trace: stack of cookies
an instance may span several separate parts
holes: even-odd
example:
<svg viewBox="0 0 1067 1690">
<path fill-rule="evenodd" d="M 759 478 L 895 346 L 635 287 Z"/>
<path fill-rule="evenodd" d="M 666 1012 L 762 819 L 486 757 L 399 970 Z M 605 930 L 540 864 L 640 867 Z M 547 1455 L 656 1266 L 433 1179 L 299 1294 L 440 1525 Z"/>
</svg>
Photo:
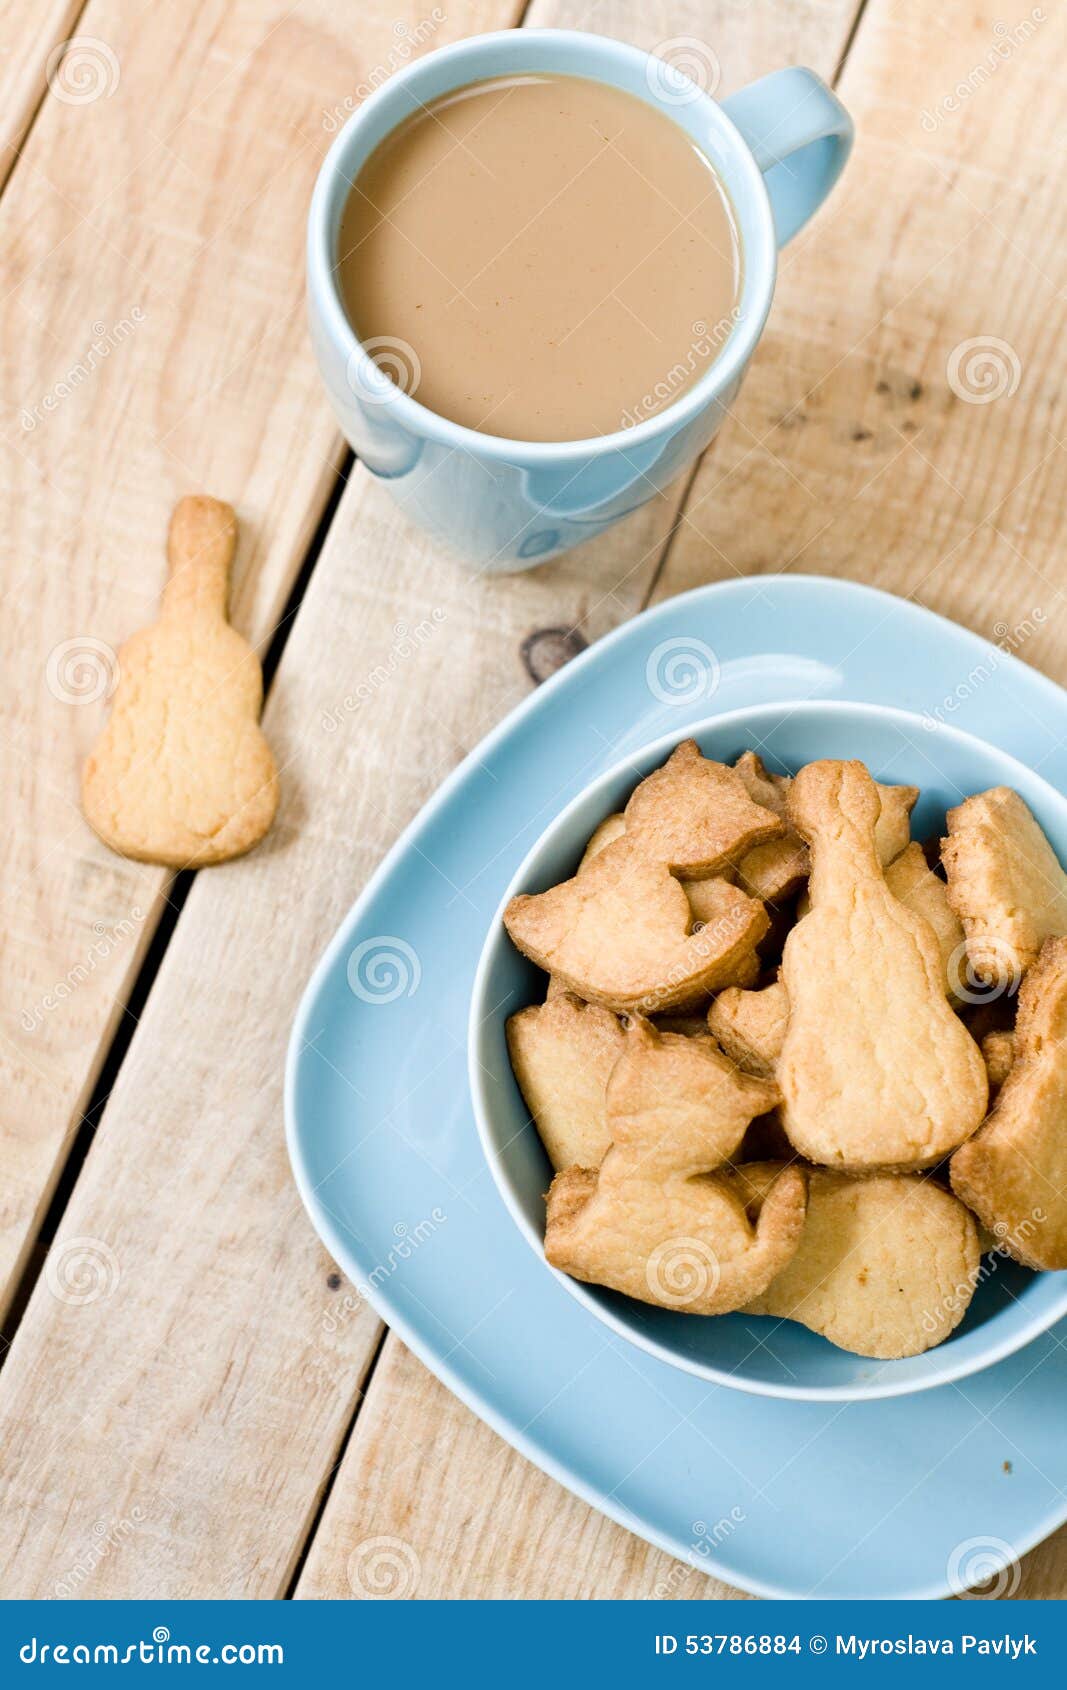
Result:
<svg viewBox="0 0 1067 1690">
<path fill-rule="evenodd" d="M 513 943 L 549 975 L 545 1000 L 511 1017 L 507 1033 L 514 1072 L 556 1174 L 547 1197 L 546 1258 L 562 1272 L 662 1307 L 706 1316 L 740 1310 L 799 1321 L 849 1351 L 879 1359 L 915 1355 L 943 1341 L 963 1317 L 990 1247 L 1032 1268 L 1067 1268 L 1067 875 L 1022 798 L 1002 787 L 971 797 L 950 813 L 939 856 L 909 838 L 916 787 L 879 785 L 860 761 L 815 761 L 791 777 L 771 773 L 751 751 L 730 766 L 705 758 L 690 740 L 636 787 L 624 811 L 598 826 L 574 877 L 542 893 L 513 898 L 504 918 Z"/>
</svg>

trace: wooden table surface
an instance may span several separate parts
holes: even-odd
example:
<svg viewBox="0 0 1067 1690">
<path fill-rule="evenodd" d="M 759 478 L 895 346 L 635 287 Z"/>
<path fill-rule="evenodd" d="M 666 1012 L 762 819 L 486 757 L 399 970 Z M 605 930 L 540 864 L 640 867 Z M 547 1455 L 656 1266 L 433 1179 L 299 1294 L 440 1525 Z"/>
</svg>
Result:
<svg viewBox="0 0 1067 1690">
<path fill-rule="evenodd" d="M 4 625 L 2 894 L 5 912 L 0 1161 L 2 1595 L 356 1597 L 367 1593 L 368 1540 L 393 1539 L 401 1592 L 423 1596 L 718 1597 L 728 1592 L 605 1520 L 525 1462 L 445 1391 L 362 1304 L 355 1307 L 297 1200 L 284 1151 L 281 1094 L 286 1034 L 313 962 L 386 848 L 458 759 L 556 664 L 650 602 L 710 580 L 793 569 L 858 578 L 938 609 L 1067 683 L 1067 624 L 1062 611 L 1067 243 L 1061 114 L 1067 15 L 1061 6 L 1011 12 L 979 0 L 532 0 L 284 0 L 0 1 Z M 612 533 L 535 573 L 488 581 L 466 575 L 410 529 L 339 441 L 310 356 L 303 311 L 302 230 L 312 181 L 346 102 L 418 50 L 517 22 L 590 28 L 650 47 L 688 37 L 715 49 L 724 93 L 786 62 L 806 62 L 834 82 L 857 121 L 858 148 L 829 206 L 785 253 L 771 323 L 731 421 L 698 470 Z M 179 878 L 109 854 L 78 810 L 79 768 L 105 717 L 113 651 L 158 605 L 169 509 L 188 490 L 232 501 L 242 525 L 231 617 L 267 658 L 266 727 L 283 771 L 283 806 L 270 838 L 246 860 Z M 331 735 L 323 716 L 389 656 L 403 628 L 436 613 L 443 630 Z M 1067 1532 L 1026 1557 L 1018 1596 L 1067 1595 Z"/>
</svg>

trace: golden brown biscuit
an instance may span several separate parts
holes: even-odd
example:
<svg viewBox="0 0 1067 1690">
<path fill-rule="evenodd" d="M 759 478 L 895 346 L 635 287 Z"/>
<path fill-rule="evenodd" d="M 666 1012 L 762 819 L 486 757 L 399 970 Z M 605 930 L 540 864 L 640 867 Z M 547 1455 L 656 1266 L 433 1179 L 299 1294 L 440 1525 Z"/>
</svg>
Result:
<svg viewBox="0 0 1067 1690">
<path fill-rule="evenodd" d="M 949 901 L 965 927 L 970 974 L 976 981 L 1012 989 L 1035 960 L 1045 937 L 1067 935 L 1067 877 L 1043 832 L 1022 798 L 1008 787 L 998 787 L 968 798 L 947 814 L 948 836 L 942 843 L 942 860 L 947 877 Z"/>
<path fill-rule="evenodd" d="M 980 1046 L 987 1070 L 991 1099 L 998 1093 L 1008 1076 L 1015 1058 L 1015 1039 L 1012 1030 L 1002 1029 L 989 1032 L 981 1040 Z"/>
<path fill-rule="evenodd" d="M 625 817 L 620 813 L 615 813 L 604 819 L 596 828 L 588 841 L 578 867 L 578 874 L 607 845 L 611 843 L 625 832 Z M 564 980 L 550 975 L 546 991 L 546 1001 L 564 993 L 570 992 L 570 988 Z"/>
<path fill-rule="evenodd" d="M 694 924 L 700 922 L 706 925 L 728 912 L 733 920 L 739 907 L 736 895 L 722 894 L 719 889 L 724 883 L 723 877 L 707 880 L 681 880 L 689 901 Z M 580 874 L 594 857 L 626 832 L 626 818 L 621 812 L 606 817 L 590 837 L 578 869 Z M 740 962 L 730 977 L 746 984 L 759 972 L 754 952 L 752 958 Z M 550 998 L 569 989 L 563 981 L 551 978 L 546 995 Z"/>
<path fill-rule="evenodd" d="M 724 875 L 703 879 L 687 879 L 679 877 L 688 897 L 694 922 L 713 923 L 727 908 L 736 908 L 736 899 L 721 893 L 720 889 L 725 883 L 734 884 L 734 872 L 728 869 Z M 587 845 L 579 867 L 579 872 L 602 850 L 626 833 L 626 816 L 620 812 L 608 817 L 596 828 Z"/>
<path fill-rule="evenodd" d="M 756 753 L 746 750 L 734 765 L 751 798 L 785 820 L 786 836 L 755 848 L 741 859 L 736 880 L 752 895 L 775 903 L 799 890 L 808 876 L 808 849 L 788 816 L 792 778 L 786 774 L 771 774 Z M 911 815 L 918 798 L 918 786 L 881 786 L 878 782 L 879 810 L 874 836 L 880 863 L 889 864 L 904 851 L 911 837 Z M 807 914 L 807 905 L 803 901 L 797 914 Z"/>
<path fill-rule="evenodd" d="M 754 802 L 770 810 L 787 823 L 787 802 L 791 777 L 778 774 L 768 769 L 759 754 L 751 750 L 745 750 L 736 760 L 733 767 L 741 778 L 749 795 Z"/>
<path fill-rule="evenodd" d="M 1036 963 L 1030 968 L 1020 990 L 1014 1040 L 1015 1058 L 990 1115 L 977 1134 L 955 1152 L 950 1165 L 952 1188 L 993 1232 L 1005 1250 L 1025 1265 L 1040 1269 L 1067 1269 L 1067 939 L 1046 939 Z"/>
<path fill-rule="evenodd" d="M 680 880 L 687 897 L 694 925 L 699 924 L 708 925 L 717 921 L 728 911 L 736 907 L 740 898 L 746 898 L 751 903 L 759 900 L 753 900 L 730 880 L 722 877 L 713 877 L 703 880 Z"/>
<path fill-rule="evenodd" d="M 898 900 L 928 921 L 937 939 L 941 953 L 947 994 L 955 1000 L 964 945 L 963 926 L 949 903 L 947 887 L 944 881 L 928 867 L 922 846 L 914 841 L 886 866 L 885 877 L 889 889 Z"/>
<path fill-rule="evenodd" d="M 707 1012 L 707 1025 L 723 1050 L 742 1070 L 766 1078 L 772 1077 L 783 1046 L 789 1015 L 788 992 L 783 984 L 776 982 L 756 992 L 729 987 L 716 996 Z"/>
<path fill-rule="evenodd" d="M 261 667 L 255 652 L 226 621 L 228 578 L 236 542 L 236 521 L 231 507 L 210 498 L 187 497 L 174 510 L 168 538 L 169 575 L 159 621 L 131 636 L 119 654 L 121 676 L 109 721 L 84 769 L 81 798 L 87 820 L 106 845 L 127 857 L 179 867 L 198 867 L 234 857 L 255 845 L 271 825 L 279 796 L 274 759 L 258 724 L 262 698 Z"/>
<path fill-rule="evenodd" d="M 531 1006 L 510 1017 L 507 1026 L 508 1047 L 514 1074 L 554 1169 L 576 1166 L 597 1167 L 610 1144 L 605 1103 L 608 1078 L 624 1046 L 624 1034 L 618 1018 L 600 1005 L 587 1004 L 570 994 L 561 994 L 542 1005 Z"/>
<path fill-rule="evenodd" d="M 756 846 L 742 858 L 738 867 L 738 881 L 750 894 L 772 903 L 777 902 L 800 889 L 807 877 L 809 862 L 806 844 L 787 822 L 786 809 L 790 778 L 770 772 L 756 752 L 746 751 L 737 760 L 734 766 L 753 801 L 777 815 L 786 823 L 786 831 L 778 838 Z"/>
<path fill-rule="evenodd" d="M 608 1108 L 612 1145 L 597 1172 L 577 1167 L 557 1175 L 549 1192 L 545 1252 L 550 1264 L 574 1277 L 613 1288 L 641 1301 L 697 1314 L 725 1313 L 760 1293 L 796 1250 L 804 1220 L 806 1181 L 799 1169 L 786 1168 L 767 1193 L 756 1227 L 751 1226 L 742 1200 L 715 1171 L 738 1149 L 751 1117 L 771 1105 L 777 1094 L 772 1084 L 739 1073 L 710 1040 L 658 1034 L 647 1022 L 635 1018 L 608 1086 Z"/>
<path fill-rule="evenodd" d="M 890 864 L 906 849 L 910 842 L 910 817 L 919 796 L 919 788 L 909 785 L 890 785 L 875 783 L 879 798 L 879 811 L 875 827 L 875 846 L 880 863 L 884 866 Z"/>
<path fill-rule="evenodd" d="M 684 889 L 663 864 L 651 859 L 629 831 L 593 856 L 574 878 L 542 893 L 515 897 L 505 911 L 505 924 L 513 941 L 527 956 L 583 998 L 619 1011 L 641 1010 L 660 1013 L 694 1003 L 710 991 L 735 981 L 738 965 L 748 959 L 768 926 L 764 908 L 737 888 L 723 885 L 721 911 L 715 920 L 694 933 L 690 906 Z"/>
<path fill-rule="evenodd" d="M 692 932 L 708 929 L 714 934 L 723 922 L 730 926 L 739 921 L 743 912 L 750 907 L 753 934 L 759 928 L 759 937 L 746 952 L 736 957 L 728 972 L 721 975 L 717 985 L 751 986 L 758 980 L 761 964 L 756 949 L 769 930 L 770 918 L 760 901 L 750 899 L 749 895 L 730 881 L 720 878 L 681 881 L 688 900 L 693 921 Z"/>
<path fill-rule="evenodd" d="M 875 1175 L 859 1178 L 813 1168 L 809 1175 L 809 1207 L 797 1254 L 764 1292 L 748 1304 L 745 1312 L 796 1320 L 846 1350 L 881 1360 L 917 1355 L 943 1341 L 961 1320 L 972 1298 L 980 1263 L 977 1229 L 965 1207 L 935 1182 L 912 1175 Z M 779 1175 L 780 1164 L 745 1164 L 733 1176 L 757 1212 L 763 1193 Z"/>
<path fill-rule="evenodd" d="M 941 952 L 931 926 L 890 893 L 874 842 L 880 802 L 876 786 L 862 762 L 822 761 L 810 764 L 797 775 L 790 792 L 790 816 L 812 850 L 811 909 L 788 936 L 780 974 L 789 996 L 790 1016 L 776 1075 L 783 1092 L 783 1122 L 794 1146 L 812 1160 L 853 1172 L 874 1167 L 906 1169 L 930 1166 L 967 1138 L 984 1116 L 988 1085 L 980 1051 L 945 999 Z"/>
<path fill-rule="evenodd" d="M 758 845 L 743 857 L 737 869 L 738 883 L 750 894 L 772 904 L 787 899 L 801 889 L 807 877 L 809 866 L 807 849 L 796 833 L 791 830 L 786 836 Z"/>
<path fill-rule="evenodd" d="M 619 812 L 608 816 L 599 824 L 590 837 L 579 866 L 579 870 L 607 846 L 623 835 L 626 830 L 626 820 L 623 813 Z"/>
<path fill-rule="evenodd" d="M 757 946 L 756 950 L 744 953 L 731 968 L 729 978 L 723 978 L 715 990 L 735 986 L 745 989 L 754 989 L 759 981 L 761 970 L 761 962 Z"/>
<path fill-rule="evenodd" d="M 681 743 L 668 760 L 636 787 L 625 809 L 627 837 L 639 842 L 643 854 L 667 865 L 680 878 L 705 879 L 735 865 L 752 846 L 783 834 L 786 826 L 778 816 L 752 801 L 738 772 L 703 756 L 694 740 Z"/>
</svg>

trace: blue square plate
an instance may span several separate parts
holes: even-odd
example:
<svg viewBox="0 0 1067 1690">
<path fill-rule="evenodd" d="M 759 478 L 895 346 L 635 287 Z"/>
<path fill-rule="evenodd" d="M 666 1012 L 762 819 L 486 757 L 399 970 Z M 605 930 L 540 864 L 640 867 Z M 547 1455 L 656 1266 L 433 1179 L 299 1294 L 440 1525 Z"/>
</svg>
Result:
<svg viewBox="0 0 1067 1690">
<path fill-rule="evenodd" d="M 814 577 L 767 577 L 720 584 L 671 600 L 620 628 L 535 693 L 460 765 L 392 850 L 330 945 L 306 991 L 293 1031 L 287 1070 L 287 1128 L 295 1177 L 316 1229 L 335 1258 L 401 1337 L 450 1388 L 529 1459 L 619 1522 L 682 1559 L 750 1592 L 773 1596 L 942 1597 L 1014 1559 L 1067 1519 L 1062 1404 L 1067 1391 L 1067 1322 L 981 1374 L 916 1395 L 864 1402 L 805 1402 L 753 1396 L 685 1374 L 610 1332 L 535 1259 L 495 1189 L 476 1134 L 466 1080 L 466 1026 L 474 969 L 503 891 L 545 826 L 587 783 L 624 756 L 721 711 L 793 699 L 850 699 L 895 706 L 958 726 L 1011 753 L 1063 791 L 1067 775 L 1067 696 L 1049 681 L 971 634 L 907 602 L 855 585 Z"/>
</svg>

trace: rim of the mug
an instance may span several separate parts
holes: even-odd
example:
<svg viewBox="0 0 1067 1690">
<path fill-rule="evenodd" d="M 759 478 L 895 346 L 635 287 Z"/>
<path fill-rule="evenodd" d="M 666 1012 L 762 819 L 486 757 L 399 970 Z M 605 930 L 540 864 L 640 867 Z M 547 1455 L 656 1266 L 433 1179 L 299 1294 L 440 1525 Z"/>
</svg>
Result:
<svg viewBox="0 0 1067 1690">
<path fill-rule="evenodd" d="M 557 463 L 578 454 L 631 449 L 672 433 L 695 417 L 742 373 L 755 348 L 769 315 L 777 273 L 777 245 L 773 216 L 764 177 L 740 131 L 720 105 L 694 82 L 689 104 L 699 103 L 733 153 L 756 212 L 756 238 L 742 241 L 742 284 L 739 314 L 720 353 L 700 379 L 667 407 L 640 423 L 606 434 L 565 441 L 538 442 L 482 433 L 439 415 L 399 388 L 387 400 L 389 411 L 421 436 L 453 448 L 528 466 Z M 310 287 L 328 335 L 348 365 L 355 356 L 372 382 L 382 374 L 359 340 L 345 312 L 337 285 L 330 228 L 333 197 L 339 177 L 351 186 L 352 176 L 343 168 L 367 122 L 402 90 L 423 77 L 429 64 L 449 59 L 475 61 L 503 41 L 529 41 L 532 46 L 565 45 L 584 54 L 594 49 L 619 63 L 649 63 L 656 56 L 634 46 L 586 31 L 518 28 L 484 33 L 446 45 L 409 63 L 368 96 L 347 120 L 320 166 L 309 213 L 307 262 Z M 479 79 L 476 69 L 453 84 L 456 89 Z M 729 185 L 724 183 L 736 221 L 740 219 Z M 649 100 L 670 119 L 671 109 Z"/>
</svg>

